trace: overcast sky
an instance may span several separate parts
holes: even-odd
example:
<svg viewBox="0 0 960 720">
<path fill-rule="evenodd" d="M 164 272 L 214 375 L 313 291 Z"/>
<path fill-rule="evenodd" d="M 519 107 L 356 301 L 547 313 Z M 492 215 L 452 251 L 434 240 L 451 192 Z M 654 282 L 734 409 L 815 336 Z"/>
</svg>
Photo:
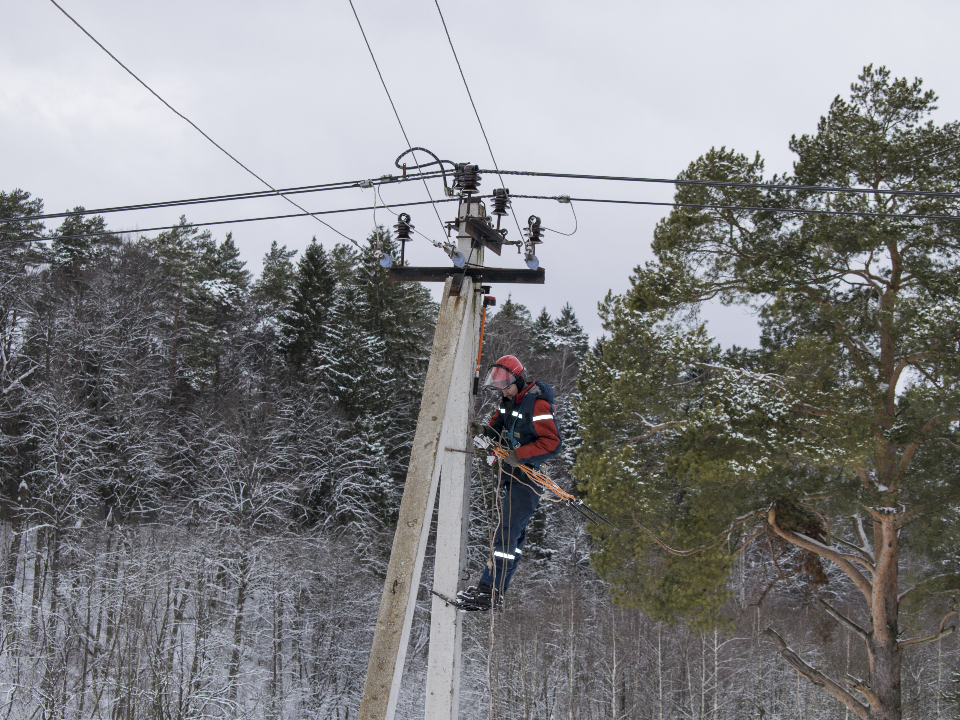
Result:
<svg viewBox="0 0 960 720">
<path fill-rule="evenodd" d="M 957 70 L 960 4 L 953 2 L 594 2 L 495 0 L 479 3 L 440 1 L 499 166 L 510 169 L 671 178 L 711 147 L 721 145 L 764 156 L 768 174 L 790 170 L 789 136 L 812 132 L 836 94 L 845 95 L 865 64 L 886 65 L 897 76 L 920 77 L 940 95 L 938 122 L 960 118 L 960 75 Z M 81 24 L 165 99 L 276 188 L 380 176 L 394 172 L 393 160 L 406 146 L 346 0 L 307 2 L 58 0 Z M 44 200 L 47 212 L 260 190 L 260 185 L 135 82 L 47 0 L 6 0 L 0 4 L 0 190 L 23 189 Z M 452 160 L 492 165 L 432 0 L 353 0 L 411 141 Z M 549 234 L 538 253 L 548 281 L 544 286 L 495 286 L 494 293 L 555 314 L 569 300 L 592 337 L 601 333 L 595 305 L 607 292 L 627 289 L 631 269 L 650 258 L 652 230 L 665 209 L 578 204 L 579 231 L 570 238 Z M 256 272 L 272 240 L 302 250 L 314 234 L 328 248 L 339 238 L 310 217 L 219 227 L 217 238 L 230 229 L 250 269 Z M 272 199 L 109 216 L 109 228 L 119 230 L 174 224 L 182 211 L 194 222 L 295 212 L 283 199 Z M 673 187 L 509 177 L 512 193 L 669 201 Z M 711 332 L 724 343 L 756 344 L 756 323 L 739 309 L 707 308 Z M 540 215 L 545 225 L 567 232 L 574 227 L 570 207 L 551 201 L 515 201 L 516 216 Z M 299 197 L 310 211 L 370 205 L 371 190 L 354 189 Z M 344 233 L 360 240 L 374 227 L 370 212 L 326 218 Z M 445 256 L 421 239 L 407 248 L 414 264 L 445 265 Z M 422 185 L 411 183 L 382 190 L 387 203 L 427 199 Z M 439 239 L 440 225 L 428 205 L 409 210 L 418 229 Z M 507 250 L 501 264 L 521 267 L 521 257 Z M 497 179 L 487 175 L 481 189 L 495 188 Z M 444 220 L 454 211 L 441 205 Z"/>
</svg>

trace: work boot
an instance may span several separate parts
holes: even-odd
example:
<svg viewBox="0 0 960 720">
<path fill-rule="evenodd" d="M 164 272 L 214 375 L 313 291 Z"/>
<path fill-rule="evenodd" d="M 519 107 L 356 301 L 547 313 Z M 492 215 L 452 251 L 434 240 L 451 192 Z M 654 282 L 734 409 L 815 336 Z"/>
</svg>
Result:
<svg viewBox="0 0 960 720">
<path fill-rule="evenodd" d="M 475 586 L 471 586 L 466 590 L 458 592 L 457 599 L 461 604 L 463 610 L 470 611 L 486 611 L 491 609 L 491 607 L 498 608 L 502 605 L 502 598 L 499 592 L 491 586 L 482 582 Z"/>
</svg>

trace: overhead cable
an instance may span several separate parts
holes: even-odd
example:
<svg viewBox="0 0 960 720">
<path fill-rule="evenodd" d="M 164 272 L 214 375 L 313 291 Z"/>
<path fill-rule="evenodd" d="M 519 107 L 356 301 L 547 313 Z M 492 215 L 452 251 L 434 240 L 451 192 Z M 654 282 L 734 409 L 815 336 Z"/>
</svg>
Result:
<svg viewBox="0 0 960 720">
<path fill-rule="evenodd" d="M 449 160 L 442 160 L 434 153 L 425 147 L 409 147 L 395 159 L 395 167 L 406 172 L 406 163 L 401 165 L 400 161 L 406 154 L 414 154 L 414 165 L 422 172 L 422 168 L 434 165 L 438 165 L 440 169 L 439 171 L 443 178 L 445 190 L 449 189 L 444 168 L 444 164 L 451 165 L 454 170 L 457 164 Z M 422 151 L 434 158 L 431 162 L 420 164 L 415 155 L 415 151 Z"/>
<path fill-rule="evenodd" d="M 516 195 L 515 197 L 526 199 L 551 200 L 563 203 L 580 202 L 686 208 L 799 214 L 897 219 L 902 220 L 958 221 L 960 216 L 948 215 L 880 213 L 882 212 L 828 210 L 709 204 L 701 204 L 571 197 L 565 195 L 557 196 L 535 195 Z M 202 227 L 329 214 L 369 211 L 373 210 L 375 206 L 366 206 L 313 212 L 309 212 L 205 222 L 189 223 L 185 225 L 162 226 L 132 230 L 101 231 L 97 232 L 46 237 L 38 236 L 0 242 L 0 246 L 26 243 L 35 241 L 46 242 L 58 239 L 111 236 L 176 229 L 182 227 Z M 457 202 L 458 198 L 443 199 L 391 204 L 391 207 L 406 207 L 436 203 Z M 24 216 L 11 219 L 18 222 L 29 222 L 36 216 Z M 481 199 L 493 197 L 492 195 L 479 195 Z"/>
<path fill-rule="evenodd" d="M 577 201 L 581 202 L 657 206 L 677 208 L 715 209 L 795 214 L 842 216 L 888 218 L 906 220 L 960 220 L 960 215 L 945 215 L 890 213 L 863 211 L 824 210 L 800 208 L 752 206 L 664 202 L 587 198 L 566 196 L 514 195 L 513 197 L 532 199 L 555 200 L 561 202 Z"/>
<path fill-rule="evenodd" d="M 348 181 L 284 188 L 274 191 L 259 191 L 210 196 L 172 201 L 163 201 L 93 209 L 86 209 L 30 216 L 32 220 L 40 220 L 101 215 L 112 213 L 222 202 L 276 197 L 281 194 L 302 194 L 406 182 L 418 179 L 413 177 L 404 178 L 391 176 L 384 176 L 375 180 Z M 18 218 L 0 218 L 0 223 L 17 222 Z M 431 178 L 440 176 L 440 172 L 430 172 L 425 175 Z"/>
<path fill-rule="evenodd" d="M 569 237 L 577 233 L 578 227 L 578 221 L 573 204 L 568 196 L 558 196 L 557 198 L 558 202 L 569 204 L 571 210 L 575 221 L 575 226 L 572 232 L 566 233 L 544 226 L 543 229 L 561 235 Z"/>
<path fill-rule="evenodd" d="M 125 235 L 130 234 L 171 230 L 183 227 L 200 227 L 224 225 L 312 216 L 358 212 L 374 210 L 375 206 L 366 206 L 310 212 L 295 213 L 235 219 L 203 222 L 190 222 L 185 225 L 173 225 L 125 230 L 100 231 L 87 233 L 56 235 L 47 237 L 37 236 L 0 242 L 0 245 L 20 244 L 36 241 L 45 242 L 62 239 Z M 425 205 L 435 202 L 456 202 L 457 198 L 446 198 L 438 200 L 419 201 L 393 204 L 393 207 L 401 207 Z M 28 222 L 33 220 L 36 216 L 23 216 L 12 220 L 20 222 Z"/>
<path fill-rule="evenodd" d="M 412 148 L 412 144 L 409 139 L 391 95 L 388 89 L 365 32 L 354 5 L 353 0 L 348 0 L 369 53 L 391 106 L 408 148 Z M 433 208 L 441 227 L 442 232 L 445 232 L 445 227 L 437 209 L 434 203 Z M 424 178 L 423 184 L 432 203 L 434 199 Z M 415 153 L 413 158 L 417 163 L 419 172 L 419 163 L 416 159 Z M 420 174 L 422 179 L 422 171 Z"/>
<path fill-rule="evenodd" d="M 481 173 L 497 172 L 505 175 L 615 181 L 717 187 L 734 187 L 829 193 L 858 194 L 877 194 L 928 197 L 938 197 L 960 199 L 960 192 L 905 190 L 882 188 L 864 188 L 833 186 L 821 186 L 723 181 L 611 176 L 567 173 L 554 173 L 530 171 L 494 170 L 480 170 Z"/>
<path fill-rule="evenodd" d="M 362 250 L 366 250 L 357 241 L 349 237 L 328 223 L 317 217 L 317 213 L 310 213 L 294 201 L 279 191 L 235 157 L 203 131 L 196 124 L 173 107 L 126 66 L 101 43 L 95 38 L 54 0 L 50 0 L 63 14 L 130 75 L 169 109 L 199 132 L 206 139 L 248 173 L 281 197 L 308 215 L 314 216 L 316 220 L 355 245 Z"/>
</svg>

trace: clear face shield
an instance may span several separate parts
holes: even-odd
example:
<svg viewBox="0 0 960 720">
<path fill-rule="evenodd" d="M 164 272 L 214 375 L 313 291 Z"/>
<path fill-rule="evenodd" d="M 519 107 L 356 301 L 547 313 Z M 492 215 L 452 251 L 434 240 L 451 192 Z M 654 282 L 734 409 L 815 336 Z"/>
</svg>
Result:
<svg viewBox="0 0 960 720">
<path fill-rule="evenodd" d="M 488 371 L 483 382 L 483 386 L 491 389 L 502 390 L 517 381 L 517 377 L 503 366 L 493 365 Z"/>
</svg>

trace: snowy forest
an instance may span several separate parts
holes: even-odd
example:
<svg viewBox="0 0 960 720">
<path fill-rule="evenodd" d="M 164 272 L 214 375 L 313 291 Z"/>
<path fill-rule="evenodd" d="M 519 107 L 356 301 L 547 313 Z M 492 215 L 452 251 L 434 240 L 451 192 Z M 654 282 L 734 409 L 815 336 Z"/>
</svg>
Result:
<svg viewBox="0 0 960 720">
<path fill-rule="evenodd" d="M 12 242 L 45 233 L 30 217 L 43 211 L 41 201 L 17 190 L 0 195 L 2 217 L 19 219 L 2 227 L 2 466 L 3 555 L 0 716 L 4 718 L 352 718 L 357 709 L 437 311 L 427 292 L 417 284 L 391 283 L 375 260 L 346 246 L 311 243 L 301 257 L 274 243 L 256 280 L 245 270 L 230 236 L 219 241 L 182 221 L 181 228 L 152 237 L 76 236 L 105 230 L 102 218 L 69 218 L 42 243 Z M 543 503 L 532 525 L 527 554 L 502 613 L 466 615 L 461 716 L 475 718 L 836 718 L 844 716 L 784 662 L 763 634 L 768 615 L 787 616 L 793 646 L 836 667 L 854 671 L 862 661 L 851 633 L 795 595 L 761 600 L 767 580 L 754 556 L 738 558 L 722 623 L 663 621 L 611 599 L 610 588 L 590 565 L 594 545 L 579 514 Z M 523 306 L 501 297 L 484 343 L 484 363 L 509 351 L 527 360 L 531 375 L 554 385 L 568 453 L 549 469 L 565 487 L 578 487 L 570 472 L 580 445 L 576 407 L 579 367 L 593 351 L 570 306 L 534 316 Z M 908 717 L 956 717 L 951 691 L 960 650 L 955 636 L 924 647 L 904 665 Z M 430 607 L 427 558 L 398 715 L 412 719 L 422 712 Z M 483 567 L 494 479 L 484 462 L 476 464 L 471 576 Z M 476 413 L 485 418 L 496 398 L 479 396 Z"/>
<path fill-rule="evenodd" d="M 600 309 L 607 334 L 592 345 L 570 305 L 536 312 L 503 296 L 486 329 L 483 363 L 508 353 L 524 359 L 528 376 L 553 385 L 566 454 L 549 463 L 549 475 L 615 521 L 613 529 L 588 528 L 573 510 L 543 502 L 530 526 L 522 565 L 500 612 L 465 614 L 461 717 L 495 719 L 736 720 L 960 717 L 960 638 L 957 634 L 957 339 L 960 335 L 956 230 L 946 224 L 891 224 L 882 218 L 791 216 L 764 211 L 790 201 L 811 207 L 947 214 L 952 198 L 769 196 L 745 185 L 762 179 L 762 161 L 721 148 L 693 162 L 682 178 L 729 179 L 731 187 L 681 186 L 678 207 L 656 228 L 654 262 L 634 270 L 630 292 L 608 296 Z M 274 241 L 258 278 L 247 271 L 230 234 L 219 239 L 187 222 L 158 235 L 111 234 L 103 218 L 73 214 L 52 230 L 38 219 L 44 203 L 21 189 L 0 193 L 0 518 L 0 719 L 338 718 L 356 717 L 438 309 L 420 284 L 391 282 L 372 253 L 311 242 L 301 255 Z M 935 96 L 867 67 L 849 102 L 837 99 L 815 136 L 794 137 L 796 185 L 860 184 L 882 155 L 905 187 L 956 188 L 960 171 L 939 151 L 960 146 L 960 125 L 920 125 Z M 761 348 L 720 348 L 708 335 L 695 306 L 712 297 L 743 303 L 760 297 Z M 426 558 L 397 717 L 423 714 L 432 562 Z M 486 559 L 497 478 L 478 457 L 473 478 L 469 580 L 475 581 Z M 498 398 L 480 393 L 475 417 L 486 419 Z M 366 243 L 391 250 L 390 233 L 378 226 Z M 745 207 L 739 216 L 706 206 Z"/>
</svg>

